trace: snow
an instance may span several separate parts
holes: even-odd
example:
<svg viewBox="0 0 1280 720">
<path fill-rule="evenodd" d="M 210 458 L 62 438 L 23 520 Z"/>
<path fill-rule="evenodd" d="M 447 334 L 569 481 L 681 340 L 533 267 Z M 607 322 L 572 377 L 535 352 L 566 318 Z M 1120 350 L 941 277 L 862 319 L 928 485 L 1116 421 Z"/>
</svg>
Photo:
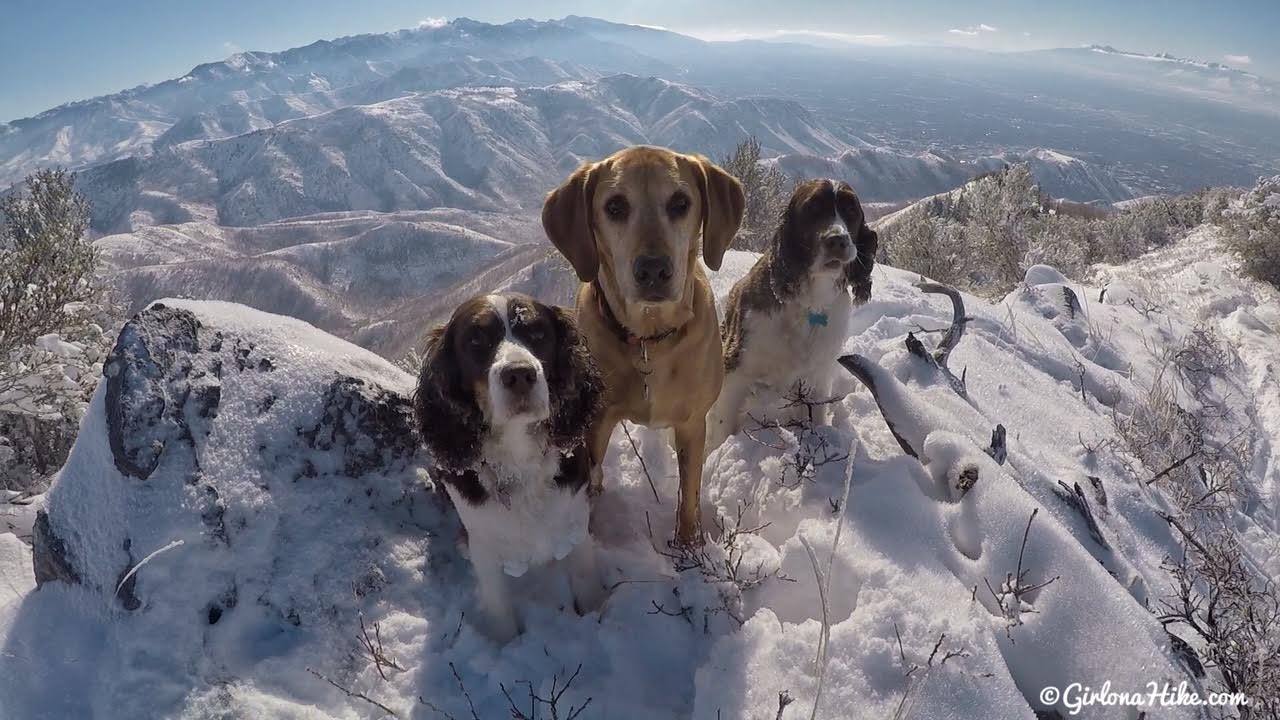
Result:
<svg viewBox="0 0 1280 720">
<path fill-rule="evenodd" d="M 1150 610 L 1168 583 L 1159 563 L 1179 547 L 1157 512 L 1168 501 L 1111 457 L 1088 449 L 1116 436 L 1112 408 L 1123 410 L 1160 369 L 1151 345 L 1172 344 L 1207 322 L 1229 340 L 1239 361 L 1213 385 L 1259 437 L 1256 502 L 1239 511 L 1240 538 L 1260 567 L 1279 575 L 1277 468 L 1268 440 L 1280 434 L 1280 381 L 1273 376 L 1280 305 L 1273 291 L 1238 280 L 1206 231 L 1127 266 L 1100 269 L 1107 290 L 1066 281 L 1051 267 L 1036 268 L 1025 285 L 996 303 L 965 295 L 969 323 L 948 364 L 967 378 L 966 398 L 903 347 L 908 331 L 930 345 L 952 318 L 948 301 L 920 293 L 911 274 L 879 266 L 872 300 L 857 310 L 845 350 L 870 360 L 887 409 L 923 461 L 904 455 L 868 392 L 842 370 L 832 426 L 805 433 L 765 428 L 731 438 L 706 461 L 704 525 L 713 531 L 702 566 L 691 568 L 669 549 L 677 489 L 675 458 L 656 432 L 632 429 L 650 481 L 625 433 L 618 432 L 605 463 L 606 490 L 596 503 L 592 534 L 612 594 L 600 612 L 578 616 L 535 586 L 526 601 L 527 632 L 501 648 L 473 627 L 474 579 L 456 544 L 457 520 L 430 489 L 421 453 L 354 476 L 341 442 L 327 450 L 301 446 L 297 435 L 332 403 L 323 397 L 336 376 L 351 377 L 403 397 L 413 379 L 378 358 L 298 322 L 225 303 L 163 301 L 250 348 L 250 365 L 268 357 L 273 371 L 224 369 L 214 416 L 188 412 L 202 471 L 196 486 L 187 483 L 192 451 L 168 444 L 148 480 L 121 476 L 108 441 L 107 390 L 96 395 L 75 450 L 46 500 L 52 531 L 71 545 L 82 583 L 49 582 L 33 591 L 25 545 L 0 537 L 0 717 L 380 717 L 381 710 L 315 677 L 308 668 L 409 718 L 440 717 L 424 701 L 455 717 L 509 717 L 504 690 L 527 707 L 527 682 L 544 697 L 578 671 L 558 710 L 591 701 L 582 718 L 772 718 L 784 690 L 796 700 L 785 717 L 809 717 L 818 685 L 814 664 L 823 615 L 806 541 L 830 570 L 828 666 L 817 718 L 885 718 L 904 705 L 915 718 L 1033 718 L 1041 688 L 1075 683 L 1129 690 L 1188 679 Z M 1098 476 L 1109 500 L 1094 508 L 1103 542 L 1092 537 L 1083 518 L 1058 496 L 1058 481 L 1085 483 Z M 398 664 L 382 677 L 357 643 L 362 617 Z M 229 542 L 214 539 L 201 518 L 203 485 L 216 487 Z M 721 298 L 756 256 L 730 250 L 712 284 Z M 1028 584 L 1049 583 L 1018 600 L 996 597 L 1021 560 Z M 790 459 L 820 444 L 835 458 L 800 477 Z M 840 544 L 832 548 L 847 463 L 850 450 L 853 482 Z M 983 452 L 997 423 L 1008 429 L 1008 460 L 1001 465 Z M 137 568 L 134 586 L 117 593 L 125 566 L 177 540 L 185 541 Z M 205 615 L 228 586 L 239 592 L 211 626 Z M 979 480 L 965 493 L 954 484 L 959 467 L 976 469 Z M 1091 707 L 1087 717 L 1133 717 L 1129 707 Z M 1197 717 L 1191 708 L 1161 708 L 1159 718 Z M 135 596 L 139 608 L 129 611 L 118 596 Z M 292 477 L 306 463 L 315 475 Z M 266 392 L 278 399 L 260 411 Z"/>
<path fill-rule="evenodd" d="M 1061 272 L 1050 266 L 1038 264 L 1028 268 L 1025 274 L 1024 279 L 1025 284 L 1032 286 L 1055 284 L 1064 284 L 1068 281 Z"/>
</svg>

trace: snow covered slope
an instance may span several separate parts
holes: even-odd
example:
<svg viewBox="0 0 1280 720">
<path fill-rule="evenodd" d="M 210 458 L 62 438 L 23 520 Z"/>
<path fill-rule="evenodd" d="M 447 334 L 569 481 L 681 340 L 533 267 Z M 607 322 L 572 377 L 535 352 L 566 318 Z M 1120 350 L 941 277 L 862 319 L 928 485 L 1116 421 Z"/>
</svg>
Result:
<svg viewBox="0 0 1280 720">
<path fill-rule="evenodd" d="M 344 213 L 309 217 L 245 228 L 228 228 L 200 222 L 169 226 L 144 227 L 133 233 L 103 237 L 95 243 L 109 268 L 107 275 L 119 289 L 130 313 L 158 298 L 169 296 L 240 302 L 262 310 L 298 317 L 342 337 L 410 297 L 437 291 L 472 277 L 519 244 L 533 241 L 536 227 L 504 215 L 438 210 L 410 213 Z"/>
<path fill-rule="evenodd" d="M 526 713 L 531 689 L 544 698 L 566 686 L 558 712 L 591 702 L 582 718 L 772 718 L 784 690 L 796 699 L 786 717 L 807 717 L 818 687 L 813 663 L 823 617 L 805 541 L 825 568 L 840 509 L 847 523 L 831 564 L 829 660 L 818 718 L 885 718 L 904 706 L 912 718 L 1033 718 L 1042 687 L 1075 682 L 1141 692 L 1152 682 L 1200 684 L 1151 610 L 1168 588 L 1162 560 L 1181 551 L 1160 512 L 1169 511 L 1172 485 L 1146 482 L 1161 469 L 1116 456 L 1117 423 L 1165 369 L 1159 347 L 1184 343 L 1197 326 L 1213 327 L 1229 340 L 1232 362 L 1215 369 L 1203 386 L 1246 436 L 1247 467 L 1231 522 L 1251 560 L 1273 577 L 1280 575 L 1274 439 L 1280 431 L 1280 386 L 1269 371 L 1280 325 L 1280 299 L 1227 273 L 1210 237 L 1196 235 L 1187 244 L 1114 271 L 1107 289 L 1069 284 L 1047 269 L 999 303 L 964 297 L 970 320 L 949 364 L 967 370 L 967 400 L 903 345 L 907 333 L 946 327 L 952 309 L 893 268 L 877 268 L 872 302 L 859 309 L 846 349 L 876 362 L 881 397 L 899 418 L 898 429 L 928 463 L 904 455 L 865 388 L 843 376 L 833 426 L 791 431 L 763 427 L 731 439 L 707 461 L 704 507 L 712 537 L 703 556 L 671 555 L 676 487 L 674 458 L 653 432 L 635 430 L 644 466 L 620 431 L 606 461 L 606 491 L 597 504 L 594 531 L 613 593 L 602 612 L 581 618 L 563 609 L 557 587 L 530 587 L 527 634 L 498 648 L 471 628 L 471 571 L 455 546 L 456 520 L 430 489 L 407 425 L 406 397 L 413 380 L 376 357 L 294 321 L 227 304 L 165 301 L 124 331 L 68 464 L 55 483 L 36 529 L 38 590 L 17 573 L 0 599 L 0 717 L 381 717 L 378 703 L 404 717 L 470 716 L 509 717 L 504 688 Z M 713 282 L 720 297 L 754 260 L 752 254 L 731 251 Z M 997 423 L 1008 429 L 1008 459 L 1001 466 L 983 452 Z M 1020 563 L 1028 584 L 1049 583 L 1012 601 L 1001 588 Z M 1131 718 L 1131 708 L 1093 706 L 1084 717 Z M 850 447 L 853 484 L 847 507 L 838 507 Z M 0 564 L 26 553 L 0 536 Z M 1157 718 L 1198 717 L 1191 708 L 1160 708 Z M 954 485 L 971 466 L 978 478 L 966 495 Z M 362 643 L 362 621 L 384 662 L 376 663 Z M 1073 501 L 1063 490 L 1078 484 L 1088 490 Z M 796 457 L 820 461 L 797 474 Z"/>
<path fill-rule="evenodd" d="M 838 177 L 851 183 L 863 198 L 875 201 L 897 202 L 917 199 L 950 190 L 981 174 L 1015 163 L 1028 163 L 1041 189 L 1052 197 L 1085 202 L 1113 202 L 1131 198 L 1133 193 L 1105 169 L 1054 150 L 1039 148 L 1023 152 L 1010 152 L 968 160 L 960 160 L 936 151 L 905 153 L 881 147 L 867 146 L 846 151 L 834 157 L 818 157 L 801 154 L 788 154 L 767 160 L 789 175 L 796 177 Z"/>
</svg>

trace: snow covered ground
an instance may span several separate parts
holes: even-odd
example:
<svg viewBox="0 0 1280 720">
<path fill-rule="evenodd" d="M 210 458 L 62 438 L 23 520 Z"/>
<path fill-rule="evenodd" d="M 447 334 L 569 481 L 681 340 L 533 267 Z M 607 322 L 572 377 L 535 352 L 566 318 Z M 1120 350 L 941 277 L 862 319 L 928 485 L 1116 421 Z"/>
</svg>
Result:
<svg viewBox="0 0 1280 720">
<path fill-rule="evenodd" d="M 809 718 L 819 683 L 815 663 L 824 616 L 806 542 L 830 573 L 828 662 L 816 718 L 1034 718 L 1043 687 L 1077 684 L 1143 693 L 1151 682 L 1195 684 L 1151 610 L 1168 587 L 1161 561 L 1181 550 L 1159 512 L 1171 506 L 1152 469 L 1106 450 L 1117 437 L 1115 414 L 1129 412 L 1160 374 L 1166 355 L 1196 329 L 1210 328 L 1231 343 L 1231 363 L 1205 385 L 1247 435 L 1250 470 L 1234 524 L 1253 563 L 1280 577 L 1275 439 L 1280 437 L 1280 386 L 1275 375 L 1280 297 L 1234 276 L 1206 230 L 1173 247 L 1103 272 L 1107 289 L 1062 283 L 1047 269 L 997 304 L 966 296 L 967 327 L 948 364 L 967 381 L 967 400 L 903 345 L 909 331 L 935 344 L 952 317 L 946 299 L 921 293 L 904 271 L 879 267 L 872 301 L 858 310 L 846 349 L 878 363 L 882 397 L 904 421 L 896 428 L 928 463 L 904 455 L 865 387 L 842 374 L 833 426 L 803 433 L 803 446 L 827 463 L 797 476 L 797 436 L 765 428 L 731 439 L 708 460 L 703 503 L 713 536 L 702 557 L 671 556 L 676 484 L 674 459 L 655 433 L 616 434 L 593 527 L 613 594 L 601 612 L 582 617 L 561 609 L 557 587 L 530 587 L 526 634 L 499 648 L 470 626 L 474 598 L 469 566 L 455 547 L 456 522 L 426 485 L 421 458 L 381 435 L 372 451 L 359 438 L 395 419 L 413 379 L 378 358 L 300 323 L 221 303 L 173 302 L 201 326 L 199 343 L 172 343 L 149 358 L 183 370 L 128 376 L 178 403 L 178 412 L 119 441 L 131 460 L 123 470 L 109 433 L 116 401 L 100 387 L 69 463 L 45 499 L 50 535 L 63 541 L 80 582 L 33 585 L 29 550 L 11 534 L 0 535 L 0 717 L 320 717 L 507 718 L 560 691 L 559 718 L 587 704 L 580 718 L 775 718 L 781 692 L 794 699 L 783 717 Z M 730 252 L 713 281 L 720 297 L 755 259 L 750 253 Z M 983 453 L 998 423 L 1008 430 L 1008 459 L 1000 465 Z M 1098 530 L 1062 494 L 1059 482 L 1082 487 Z M 138 359 L 169 335 L 141 332 L 127 345 Z M 373 662 L 361 641 L 361 620 L 393 664 Z M 1133 718 L 1141 708 L 1093 706 L 1082 717 Z M 1001 590 L 1020 566 L 1031 589 L 1015 600 Z M 954 488 L 962 467 L 976 468 L 978 480 L 964 495 Z M 1160 708 L 1148 717 L 1198 717 L 1197 709 Z M 846 507 L 839 503 L 851 448 L 852 490 Z M 146 439 L 173 429 L 161 454 Z M 840 511 L 845 529 L 830 559 Z M 238 362 L 213 376 L 211 361 Z M 31 528 L 30 508 L 14 525 Z"/>
</svg>

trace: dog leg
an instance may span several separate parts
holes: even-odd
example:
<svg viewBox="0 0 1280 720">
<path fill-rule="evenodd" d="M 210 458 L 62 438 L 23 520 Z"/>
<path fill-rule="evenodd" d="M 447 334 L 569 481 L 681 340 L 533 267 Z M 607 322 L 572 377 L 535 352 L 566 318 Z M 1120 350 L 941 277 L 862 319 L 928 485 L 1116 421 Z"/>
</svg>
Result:
<svg viewBox="0 0 1280 720">
<path fill-rule="evenodd" d="M 824 368 L 816 371 L 813 383 L 814 400 L 823 403 L 815 408 L 814 420 L 815 424 L 830 426 L 834 415 L 832 403 L 824 402 L 832 399 L 832 394 L 834 379 L 832 370 Z M 830 367 L 835 367 L 833 362 Z"/>
<path fill-rule="evenodd" d="M 613 430 L 621 419 L 619 415 L 610 409 L 606 409 L 588 439 L 590 456 L 590 464 L 588 492 L 592 497 L 597 496 L 603 491 L 603 465 L 609 446 Z"/>
<path fill-rule="evenodd" d="M 596 610 L 602 605 L 607 594 L 599 569 L 593 540 L 589 538 L 576 546 L 566 559 L 569 581 L 574 600 L 575 610 L 580 614 L 585 614 Z"/>
<path fill-rule="evenodd" d="M 707 455 L 714 451 L 730 436 L 741 430 L 741 414 L 751 386 L 737 374 L 730 374 L 725 380 L 717 401 L 707 416 L 707 427 L 705 447 Z"/>
<path fill-rule="evenodd" d="M 680 484 L 676 538 L 678 544 L 686 546 L 700 545 L 703 541 L 700 525 L 700 500 L 707 431 L 706 416 L 699 416 L 675 427 L 675 435 Z"/>
<path fill-rule="evenodd" d="M 519 625 L 511 595 L 508 581 L 498 560 L 487 548 L 477 547 L 474 542 L 471 548 L 471 559 L 477 582 L 477 597 L 488 627 L 488 635 L 500 645 L 504 645 L 519 634 Z"/>
</svg>

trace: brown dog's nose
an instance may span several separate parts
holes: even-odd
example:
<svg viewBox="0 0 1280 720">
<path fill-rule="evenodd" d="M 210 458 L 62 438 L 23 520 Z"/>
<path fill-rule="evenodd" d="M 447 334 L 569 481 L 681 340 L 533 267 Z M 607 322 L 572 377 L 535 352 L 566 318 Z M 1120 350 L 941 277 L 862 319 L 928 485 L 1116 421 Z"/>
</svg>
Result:
<svg viewBox="0 0 1280 720">
<path fill-rule="evenodd" d="M 527 394 L 533 387 L 537 380 L 537 371 L 532 365 L 524 364 L 517 364 L 504 367 L 499 373 L 500 381 L 505 389 L 514 393 L 522 395 Z"/>
<path fill-rule="evenodd" d="M 643 290 L 659 290 L 665 288 L 672 278 L 673 272 L 673 264 L 670 256 L 638 256 L 633 263 L 633 277 L 638 287 Z"/>
</svg>

